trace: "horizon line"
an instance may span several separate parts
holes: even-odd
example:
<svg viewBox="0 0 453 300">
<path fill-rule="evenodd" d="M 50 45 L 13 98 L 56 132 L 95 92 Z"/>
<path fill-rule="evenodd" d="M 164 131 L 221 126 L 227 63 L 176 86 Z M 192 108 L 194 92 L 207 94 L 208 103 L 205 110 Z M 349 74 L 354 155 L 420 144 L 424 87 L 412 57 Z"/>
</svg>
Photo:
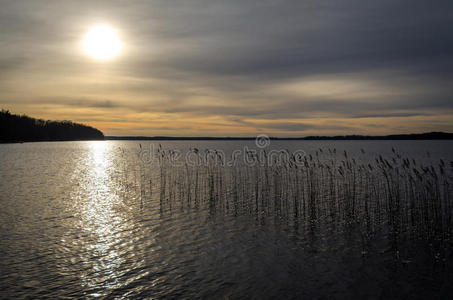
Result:
<svg viewBox="0 0 453 300">
<path fill-rule="evenodd" d="M 453 139 L 453 133 L 445 132 L 427 132 L 423 133 L 394 134 L 384 135 L 360 135 L 356 134 L 327 136 L 315 135 L 300 137 L 285 137 L 269 136 L 265 135 L 266 138 L 273 140 L 399 140 L 397 139 L 406 140 L 449 140 Z M 105 135 L 105 140 L 254 140 L 258 137 L 254 137 L 220 136 L 219 137 L 213 136 L 127 136 Z"/>
</svg>

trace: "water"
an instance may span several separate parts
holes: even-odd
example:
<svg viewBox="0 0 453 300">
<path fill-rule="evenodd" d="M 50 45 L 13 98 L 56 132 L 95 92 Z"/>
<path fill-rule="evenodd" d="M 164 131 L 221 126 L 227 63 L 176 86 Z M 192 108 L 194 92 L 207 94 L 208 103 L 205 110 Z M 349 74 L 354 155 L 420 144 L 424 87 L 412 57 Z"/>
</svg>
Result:
<svg viewBox="0 0 453 300">
<path fill-rule="evenodd" d="M 231 213 L 232 209 L 213 210 L 207 205 L 182 205 L 176 190 L 169 199 L 162 200 L 159 189 L 160 170 L 156 163 L 139 159 L 140 143 L 143 150 L 155 149 L 159 143 L 123 141 L 81 142 L 6 144 L 0 146 L 0 298 L 123 298 L 138 297 L 264 299 L 282 298 L 341 299 L 442 298 L 449 294 L 452 276 L 448 257 L 441 260 L 417 254 L 399 259 L 389 250 L 389 242 L 385 233 L 373 237 L 365 255 L 358 231 L 353 228 L 346 231 L 333 225 L 320 226 L 296 225 L 284 215 L 268 214 L 259 218 L 244 211 Z M 453 160 L 453 141 L 273 141 L 267 150 L 276 149 L 301 150 L 314 156 L 318 148 L 335 148 L 341 154 L 344 150 L 361 161 L 373 160 L 376 155 L 390 156 L 393 148 L 421 163 L 437 163 L 441 157 L 448 163 Z M 228 159 L 234 150 L 258 149 L 253 141 L 169 141 L 160 143 L 164 149 L 180 149 L 183 153 L 192 147 L 223 150 Z"/>
</svg>

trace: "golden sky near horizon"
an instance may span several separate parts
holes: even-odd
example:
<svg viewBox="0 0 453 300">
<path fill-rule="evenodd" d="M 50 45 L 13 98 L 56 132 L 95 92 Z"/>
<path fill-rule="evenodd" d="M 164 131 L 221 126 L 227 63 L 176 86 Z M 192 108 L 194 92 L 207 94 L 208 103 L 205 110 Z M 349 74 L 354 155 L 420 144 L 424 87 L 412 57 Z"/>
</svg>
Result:
<svg viewBox="0 0 453 300">
<path fill-rule="evenodd" d="M 353 0 L 341 7 L 326 3 L 283 1 L 279 2 L 221 1 L 130 1 L 127 5 L 121 1 L 67 1 L 20 1 L 5 1 L 0 12 L 0 107 L 17 113 L 45 119 L 70 120 L 91 125 L 110 135 L 229 136 L 250 136 L 261 133 L 276 136 L 293 136 L 352 134 L 385 134 L 453 130 L 453 106 L 451 89 L 453 40 L 447 29 L 452 19 L 439 7 L 411 6 L 410 10 L 386 0 L 377 6 Z M 386 17 L 385 26 L 378 22 Z"/>
</svg>

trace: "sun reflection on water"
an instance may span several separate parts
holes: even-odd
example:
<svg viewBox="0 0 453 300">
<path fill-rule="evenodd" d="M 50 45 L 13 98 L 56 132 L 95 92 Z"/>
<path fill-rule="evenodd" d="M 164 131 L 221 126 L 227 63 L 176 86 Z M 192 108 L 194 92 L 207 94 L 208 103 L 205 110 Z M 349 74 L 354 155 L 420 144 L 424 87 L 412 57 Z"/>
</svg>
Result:
<svg viewBox="0 0 453 300">
<path fill-rule="evenodd" d="M 81 229 L 87 234 L 75 241 L 80 249 L 81 263 L 90 266 L 81 276 L 82 281 L 89 287 L 97 287 L 101 286 L 105 288 L 116 284 L 118 279 L 122 275 L 120 270 L 124 260 L 120 255 L 118 251 L 118 246 L 122 231 L 124 222 L 123 217 L 119 209 L 121 205 L 120 200 L 115 190 L 115 181 L 112 180 L 111 173 L 113 169 L 113 155 L 111 145 L 105 141 L 96 141 L 87 143 L 87 154 L 80 167 L 83 168 L 84 175 L 77 194 L 77 204 L 79 205 L 81 214 L 80 223 Z"/>
</svg>

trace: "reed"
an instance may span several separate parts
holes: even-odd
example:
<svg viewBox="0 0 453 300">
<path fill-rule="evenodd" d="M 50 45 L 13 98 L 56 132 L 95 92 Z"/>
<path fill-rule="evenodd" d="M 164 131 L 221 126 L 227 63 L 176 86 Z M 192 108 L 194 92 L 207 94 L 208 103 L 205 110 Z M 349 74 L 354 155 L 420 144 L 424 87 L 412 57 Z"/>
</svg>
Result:
<svg viewBox="0 0 453 300">
<path fill-rule="evenodd" d="M 235 161 L 230 165 L 223 164 L 220 152 L 208 148 L 205 152 L 196 149 L 197 164 L 191 165 L 186 162 L 176 167 L 172 159 L 172 150 L 164 150 L 160 145 L 157 152 L 158 165 L 147 166 L 142 164 L 139 171 L 140 175 L 131 180 L 130 170 L 118 177 L 124 182 L 126 192 L 133 186 L 140 188 L 140 201 L 158 200 L 162 211 L 198 209 L 206 209 L 212 214 L 250 215 L 259 220 L 278 218 L 299 228 L 307 228 L 327 226 L 358 231 L 362 242 L 363 254 L 367 252 L 368 243 L 376 234 L 383 233 L 388 238 L 391 249 L 397 256 L 408 243 L 422 243 L 431 249 L 436 256 L 447 257 L 452 246 L 453 220 L 452 185 L 453 162 L 447 163 L 443 160 L 429 165 L 423 165 L 393 149 L 391 155 L 386 157 L 380 155 L 371 161 L 363 149 L 359 155 L 352 155 L 345 151 L 341 154 L 335 149 L 318 149 L 315 153 L 305 156 L 302 163 L 293 156 L 280 160 L 267 154 L 246 153 L 253 164 Z M 157 170 L 158 179 L 149 177 Z"/>
</svg>

